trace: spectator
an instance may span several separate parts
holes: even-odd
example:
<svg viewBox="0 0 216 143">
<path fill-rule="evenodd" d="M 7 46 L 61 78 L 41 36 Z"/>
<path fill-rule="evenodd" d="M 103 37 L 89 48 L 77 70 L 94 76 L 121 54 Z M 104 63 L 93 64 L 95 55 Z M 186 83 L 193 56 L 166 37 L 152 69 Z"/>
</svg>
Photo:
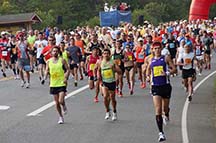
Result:
<svg viewBox="0 0 216 143">
<path fill-rule="evenodd" d="M 108 3 L 105 3 L 104 6 L 104 10 L 105 12 L 109 12 L 109 10 Z"/>
</svg>

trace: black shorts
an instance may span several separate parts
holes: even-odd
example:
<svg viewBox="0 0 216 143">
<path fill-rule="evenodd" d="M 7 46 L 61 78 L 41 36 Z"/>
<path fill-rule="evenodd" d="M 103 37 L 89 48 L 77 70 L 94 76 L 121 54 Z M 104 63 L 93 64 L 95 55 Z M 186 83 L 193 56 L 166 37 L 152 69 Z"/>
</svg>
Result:
<svg viewBox="0 0 216 143">
<path fill-rule="evenodd" d="M 158 95 L 156 96 L 161 96 L 163 98 L 170 99 L 171 98 L 172 86 L 169 84 L 165 84 L 167 85 L 155 86 L 153 84 L 151 91 L 152 91 L 152 95 L 154 96 Z"/>
<path fill-rule="evenodd" d="M 207 50 L 206 49 L 205 54 L 210 55 L 211 53 L 211 51 L 210 50 Z"/>
<path fill-rule="evenodd" d="M 183 69 L 182 72 L 182 78 L 185 79 L 190 78 L 188 77 L 193 77 L 195 73 L 195 69 L 190 69 L 186 70 L 188 69 Z"/>
<path fill-rule="evenodd" d="M 86 62 L 86 56 L 82 56 L 80 60 L 80 62 Z"/>
<path fill-rule="evenodd" d="M 39 57 L 37 60 L 39 65 L 40 64 L 46 65 L 46 62 L 45 62 L 43 57 Z"/>
<path fill-rule="evenodd" d="M 78 68 L 78 64 L 70 64 L 70 68 L 71 70 L 75 68 Z"/>
<path fill-rule="evenodd" d="M 103 82 L 103 87 L 105 87 L 109 89 L 107 90 L 114 91 L 115 91 L 116 87 L 116 82 L 109 83 L 105 82 Z"/>
<path fill-rule="evenodd" d="M 130 71 L 133 67 L 134 66 L 128 66 L 130 67 L 125 67 L 125 71 L 126 69 L 129 73 Z"/>
<path fill-rule="evenodd" d="M 35 50 L 29 50 L 29 55 L 36 56 L 36 54 Z"/>
<path fill-rule="evenodd" d="M 61 87 L 50 87 L 50 94 L 53 95 L 59 94 L 61 92 L 67 92 L 66 87 L 67 86 L 63 86 Z"/>
<path fill-rule="evenodd" d="M 11 64 L 15 64 L 18 60 L 18 56 L 17 55 L 13 55 L 12 53 L 11 58 Z"/>
<path fill-rule="evenodd" d="M 136 64 L 138 68 L 142 68 L 142 65 L 145 63 L 143 62 L 141 63 L 137 62 Z"/>
<path fill-rule="evenodd" d="M 94 82 L 94 76 L 89 76 L 89 80 L 93 80 Z"/>
</svg>

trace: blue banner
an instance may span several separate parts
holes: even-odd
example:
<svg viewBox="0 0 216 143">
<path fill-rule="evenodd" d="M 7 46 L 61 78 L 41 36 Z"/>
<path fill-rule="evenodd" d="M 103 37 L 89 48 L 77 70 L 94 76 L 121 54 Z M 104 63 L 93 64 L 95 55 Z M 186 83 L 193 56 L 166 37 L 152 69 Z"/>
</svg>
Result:
<svg viewBox="0 0 216 143">
<path fill-rule="evenodd" d="M 119 23 L 122 22 L 127 22 L 131 23 L 131 11 L 113 11 L 109 12 L 100 12 L 100 25 L 103 26 L 119 26 Z"/>
</svg>

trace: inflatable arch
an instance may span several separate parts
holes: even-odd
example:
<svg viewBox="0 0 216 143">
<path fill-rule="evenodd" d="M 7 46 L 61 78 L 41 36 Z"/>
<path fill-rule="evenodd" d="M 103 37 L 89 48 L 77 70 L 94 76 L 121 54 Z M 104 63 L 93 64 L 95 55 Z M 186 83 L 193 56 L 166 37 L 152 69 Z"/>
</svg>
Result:
<svg viewBox="0 0 216 143">
<path fill-rule="evenodd" d="M 190 8 L 189 20 L 204 19 L 208 19 L 209 14 L 209 10 L 212 4 L 216 3 L 216 0 L 192 0 L 192 2 Z"/>
</svg>

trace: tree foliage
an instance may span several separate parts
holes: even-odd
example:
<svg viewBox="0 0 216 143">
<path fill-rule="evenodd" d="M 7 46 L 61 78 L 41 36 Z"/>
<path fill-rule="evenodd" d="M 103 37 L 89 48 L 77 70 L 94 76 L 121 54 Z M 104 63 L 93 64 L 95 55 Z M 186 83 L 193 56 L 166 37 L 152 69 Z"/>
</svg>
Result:
<svg viewBox="0 0 216 143">
<path fill-rule="evenodd" d="M 107 2 L 111 5 L 119 4 L 120 0 L 60 0 L 0 0 L 0 15 L 7 14 L 12 14 L 28 12 L 36 12 L 40 16 L 43 21 L 43 23 L 37 26 L 43 28 L 46 26 L 52 26 L 56 25 L 57 19 L 58 16 L 62 16 L 63 20 L 63 24 L 56 26 L 63 28 L 73 28 L 79 25 L 84 25 L 84 24 L 93 26 L 99 24 L 99 17 L 98 19 L 99 11 L 103 10 L 104 3 Z M 132 16 L 133 24 L 138 24 L 138 17 L 143 14 L 145 19 L 155 24 L 162 22 L 179 19 L 187 19 L 189 11 L 191 0 L 132 0 L 123 0 L 131 5 L 132 12 Z M 210 15 L 211 17 L 215 16 L 216 5 L 210 9 L 211 11 Z"/>
</svg>

